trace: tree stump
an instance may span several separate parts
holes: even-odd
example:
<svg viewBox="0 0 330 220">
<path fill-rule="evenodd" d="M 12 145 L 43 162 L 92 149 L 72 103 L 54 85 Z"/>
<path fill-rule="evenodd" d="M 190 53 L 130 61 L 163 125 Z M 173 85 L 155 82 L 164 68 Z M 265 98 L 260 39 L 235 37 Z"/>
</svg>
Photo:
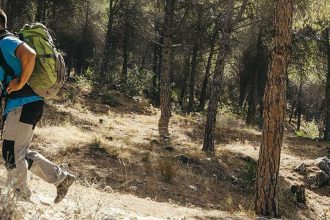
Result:
<svg viewBox="0 0 330 220">
<path fill-rule="evenodd" d="M 305 204 L 306 203 L 305 190 L 305 186 L 303 185 L 292 185 L 291 188 L 291 192 L 295 195 L 296 201 L 297 203 L 301 203 Z"/>
</svg>

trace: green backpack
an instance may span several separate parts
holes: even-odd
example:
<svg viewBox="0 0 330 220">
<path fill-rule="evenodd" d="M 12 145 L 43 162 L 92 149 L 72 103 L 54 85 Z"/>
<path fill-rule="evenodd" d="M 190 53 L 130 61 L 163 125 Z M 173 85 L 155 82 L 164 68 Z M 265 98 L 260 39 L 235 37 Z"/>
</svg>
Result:
<svg viewBox="0 0 330 220">
<path fill-rule="evenodd" d="M 26 24 L 18 33 L 21 40 L 22 40 L 35 50 L 37 55 L 34 69 L 28 82 L 28 83 L 36 94 L 46 99 L 50 99 L 55 98 L 63 85 L 66 79 L 66 70 L 64 60 L 62 55 L 57 50 L 54 45 L 52 37 L 49 32 L 46 26 L 40 23 L 34 23 L 32 24 Z"/>
</svg>

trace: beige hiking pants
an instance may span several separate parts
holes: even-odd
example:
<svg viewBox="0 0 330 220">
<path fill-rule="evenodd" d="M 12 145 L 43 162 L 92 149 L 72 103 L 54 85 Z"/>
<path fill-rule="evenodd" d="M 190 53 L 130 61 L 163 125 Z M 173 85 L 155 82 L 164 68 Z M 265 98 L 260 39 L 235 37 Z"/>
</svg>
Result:
<svg viewBox="0 0 330 220">
<path fill-rule="evenodd" d="M 28 149 L 31 142 L 35 126 L 40 119 L 43 111 L 44 101 L 38 101 L 26 104 L 21 107 L 11 111 L 8 114 L 5 123 L 3 138 L 4 136 L 2 151 L 3 157 L 8 173 L 8 182 L 13 185 L 16 189 L 25 194 L 31 194 L 27 186 L 27 171 L 29 170 L 36 175 L 45 181 L 52 184 L 57 185 L 65 179 L 67 173 L 58 166 L 48 160 L 40 154 L 34 151 Z"/>
</svg>

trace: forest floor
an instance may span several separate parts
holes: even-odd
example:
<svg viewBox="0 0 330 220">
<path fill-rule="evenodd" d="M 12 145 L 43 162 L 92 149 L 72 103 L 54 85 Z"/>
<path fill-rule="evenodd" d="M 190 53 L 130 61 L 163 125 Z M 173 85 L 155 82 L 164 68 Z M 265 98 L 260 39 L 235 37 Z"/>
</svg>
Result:
<svg viewBox="0 0 330 220">
<path fill-rule="evenodd" d="M 31 147 L 58 164 L 67 164 L 70 170 L 77 175 L 78 179 L 74 184 L 66 198 L 58 206 L 52 203 L 55 193 L 55 188 L 32 175 L 29 176 L 29 184 L 33 192 L 32 202 L 7 203 L 1 198 L 1 209 L 15 209 L 16 219 L 226 219 L 253 219 L 254 188 L 253 186 L 261 136 L 261 130 L 246 126 L 244 122 L 229 112 L 223 112 L 217 121 L 216 146 L 215 156 L 205 155 L 201 150 L 205 116 L 198 113 L 187 115 L 173 114 L 170 124 L 171 139 L 167 146 L 159 146 L 157 125 L 160 112 L 142 99 L 133 99 L 113 91 L 103 91 L 93 92 L 92 87 L 87 85 L 81 85 L 77 87 L 67 87 L 65 101 L 49 102 L 46 107 L 43 118 L 36 130 L 34 139 Z M 294 136 L 287 124 L 281 159 L 279 191 L 280 209 L 283 219 L 328 219 L 330 215 L 330 186 L 312 190 L 306 189 L 307 204 L 297 206 L 290 191 L 290 185 L 302 182 L 303 177 L 292 170 L 303 161 L 309 162 L 323 156 L 329 156 L 329 143 Z M 5 170 L 1 167 L 0 175 L 4 181 Z"/>
</svg>

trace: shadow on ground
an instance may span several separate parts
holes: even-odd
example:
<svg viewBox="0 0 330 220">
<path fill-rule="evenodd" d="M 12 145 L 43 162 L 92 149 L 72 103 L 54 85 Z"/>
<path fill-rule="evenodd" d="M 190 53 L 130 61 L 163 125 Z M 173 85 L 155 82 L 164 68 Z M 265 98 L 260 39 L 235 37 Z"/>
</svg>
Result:
<svg viewBox="0 0 330 220">
<path fill-rule="evenodd" d="M 330 143 L 328 142 L 315 140 L 307 138 L 299 137 L 288 137 L 284 139 L 287 144 L 287 148 L 292 154 L 301 158 L 310 159 L 314 159 L 325 156 L 330 156 L 330 152 L 329 149 Z"/>
<path fill-rule="evenodd" d="M 187 163 L 179 162 L 174 156 L 183 153 L 176 150 L 173 152 L 166 152 L 154 145 L 148 148 L 153 152 L 147 150 L 140 154 L 136 153 L 136 158 L 132 161 L 120 157 L 119 149 L 110 151 L 94 144 L 90 144 L 85 146 L 64 151 L 60 151 L 49 158 L 59 163 L 69 163 L 70 170 L 77 174 L 83 184 L 89 185 L 94 184 L 101 190 L 109 186 L 115 191 L 123 193 L 130 193 L 142 198 L 149 198 L 161 202 L 169 202 L 189 207 L 199 207 L 207 209 L 218 209 L 223 211 L 238 212 L 242 210 L 250 210 L 252 206 L 253 196 L 253 190 L 244 188 L 232 178 L 232 175 L 226 172 L 225 164 L 222 164 L 218 158 L 204 159 L 192 158 L 194 159 Z M 232 154 L 227 154 L 228 160 L 238 160 L 239 156 Z M 159 154 L 157 158 L 150 156 L 153 153 Z M 164 178 L 170 174 L 170 178 Z"/>
</svg>

